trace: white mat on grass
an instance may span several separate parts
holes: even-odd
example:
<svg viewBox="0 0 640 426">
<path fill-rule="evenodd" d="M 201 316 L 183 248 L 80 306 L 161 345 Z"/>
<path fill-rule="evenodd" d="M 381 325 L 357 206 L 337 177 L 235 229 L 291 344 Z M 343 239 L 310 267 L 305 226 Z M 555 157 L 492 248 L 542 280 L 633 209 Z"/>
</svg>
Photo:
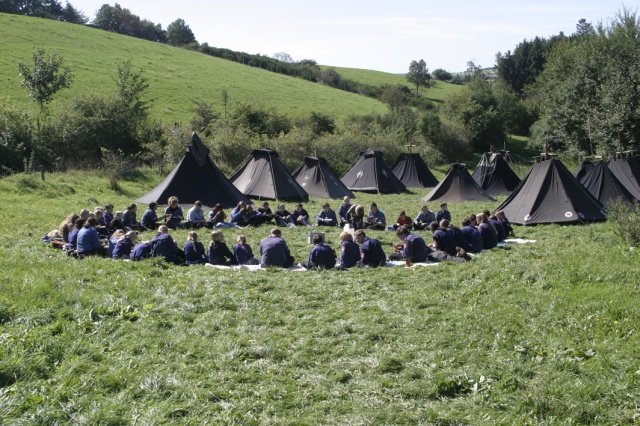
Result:
<svg viewBox="0 0 640 426">
<path fill-rule="evenodd" d="M 517 238 L 512 238 L 514 239 L 505 239 L 504 241 L 505 243 L 516 244 L 535 243 L 537 242 L 537 240 L 533 240 Z"/>
</svg>

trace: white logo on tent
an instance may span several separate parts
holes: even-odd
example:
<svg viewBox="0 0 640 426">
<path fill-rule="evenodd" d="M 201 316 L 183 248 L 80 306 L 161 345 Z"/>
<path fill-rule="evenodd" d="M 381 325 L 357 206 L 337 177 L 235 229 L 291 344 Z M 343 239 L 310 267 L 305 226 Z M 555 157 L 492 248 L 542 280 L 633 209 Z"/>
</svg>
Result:
<svg viewBox="0 0 640 426">
<path fill-rule="evenodd" d="M 578 212 L 578 216 L 582 219 L 583 219 L 585 218 L 584 214 L 583 214 L 580 212 Z"/>
<path fill-rule="evenodd" d="M 531 219 L 531 218 L 530 214 L 528 214 L 524 217 L 524 221 L 527 221 Z"/>
<path fill-rule="evenodd" d="M 357 173 L 357 177 L 358 179 L 362 177 L 363 175 L 363 170 L 361 170 Z"/>
<path fill-rule="evenodd" d="M 603 209 L 602 208 L 600 212 L 604 215 L 607 215 L 607 211 Z"/>
<path fill-rule="evenodd" d="M 565 217 L 570 218 L 573 216 L 573 213 L 568 211 L 564 213 Z"/>
<path fill-rule="evenodd" d="M 382 170 L 382 174 L 386 177 L 388 177 L 386 170 Z"/>
</svg>

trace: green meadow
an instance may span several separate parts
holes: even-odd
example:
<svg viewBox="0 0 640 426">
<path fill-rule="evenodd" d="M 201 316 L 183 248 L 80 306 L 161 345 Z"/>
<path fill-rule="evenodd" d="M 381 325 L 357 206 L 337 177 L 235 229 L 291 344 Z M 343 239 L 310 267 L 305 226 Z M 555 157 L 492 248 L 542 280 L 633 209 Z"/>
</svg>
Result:
<svg viewBox="0 0 640 426">
<path fill-rule="evenodd" d="M 403 267 L 298 273 L 272 269 L 256 272 L 173 266 L 155 258 L 137 263 L 90 258 L 79 261 L 39 241 L 71 212 L 112 202 L 119 210 L 156 185 L 164 177 L 142 169 L 122 180 L 118 191 L 110 191 L 107 179 L 97 172 L 71 172 L 44 176 L 19 174 L 0 179 L 0 259 L 0 418 L 5 425 L 41 424 L 116 425 L 202 424 L 355 425 L 635 424 L 640 416 L 640 374 L 639 339 L 640 255 L 615 234 L 616 224 L 610 222 L 578 226 L 515 227 L 516 236 L 537 241 L 482 253 L 466 264 L 443 264 L 415 269 Z M 356 194 L 360 204 L 376 200 L 391 222 L 401 208 L 415 216 L 427 190 L 411 190 L 399 195 Z M 305 259 L 311 247 L 306 244 L 306 228 L 283 230 L 296 260 Z M 497 207 L 498 203 L 451 203 L 450 209 L 457 224 L 465 215 Z M 256 252 L 269 227 L 242 230 Z M 397 239 L 392 231 L 372 231 L 368 234 L 381 240 L 388 251 Z M 312 215 L 319 211 L 323 200 L 313 199 L 304 205 Z M 327 232 L 329 244 L 338 247 L 338 230 Z M 181 246 L 187 231 L 171 231 Z M 224 230 L 229 245 L 240 231 Z M 204 230 L 199 239 L 209 240 Z"/>
</svg>

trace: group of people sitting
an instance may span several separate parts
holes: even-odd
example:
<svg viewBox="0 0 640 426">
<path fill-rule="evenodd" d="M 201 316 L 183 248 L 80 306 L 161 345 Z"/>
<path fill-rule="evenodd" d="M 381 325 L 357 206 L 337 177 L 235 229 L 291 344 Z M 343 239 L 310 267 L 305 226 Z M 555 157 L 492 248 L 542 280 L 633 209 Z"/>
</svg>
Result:
<svg viewBox="0 0 640 426">
<path fill-rule="evenodd" d="M 307 226 L 311 224 L 308 214 L 299 203 L 290 214 L 281 203 L 275 213 L 270 210 L 269 203 L 264 201 L 255 213 L 251 206 L 241 202 L 233 209 L 229 223 L 221 205 L 214 206 L 205 221 L 201 202 L 196 201 L 188 213 L 185 222 L 177 197 L 170 197 L 162 219 L 156 215 L 157 203 L 151 203 L 138 223 L 136 218 L 137 204 L 130 204 L 125 212 L 113 212 L 113 205 L 109 204 L 92 212 L 85 210 L 66 218 L 59 230 L 67 251 L 79 257 L 96 255 L 120 259 L 140 260 L 150 257 L 162 256 L 169 262 L 191 265 L 206 263 L 217 265 L 252 265 L 288 267 L 295 263 L 279 228 L 273 228 L 269 236 L 260 241 L 259 260 L 255 256 L 244 235 L 239 235 L 231 251 L 226 244 L 222 230 L 217 228 L 250 226 L 274 222 L 282 226 Z M 387 228 L 383 212 L 373 202 L 365 219 L 363 206 L 350 204 L 349 198 L 345 197 L 337 215 L 326 202 L 317 217 L 318 226 L 333 226 L 348 225 L 340 235 L 339 253 L 324 243 L 321 234 L 313 234 L 314 246 L 306 259 L 299 264 L 307 268 L 350 268 L 357 265 L 375 267 L 385 264 L 387 260 L 404 260 L 410 262 L 450 260 L 461 261 L 468 258 L 467 253 L 475 253 L 492 248 L 514 232 L 502 210 L 493 215 L 487 211 L 464 218 L 461 228 L 451 224 L 451 216 L 444 202 L 436 215 L 425 204 L 414 221 L 404 211 L 400 212 L 397 223 Z M 206 250 L 194 230 L 190 232 L 181 250 L 169 233 L 170 229 L 206 227 L 215 228 L 211 233 L 211 239 Z M 402 243 L 394 244 L 393 252 L 387 257 L 378 239 L 366 237 L 365 229 L 393 229 Z M 157 230 L 155 235 L 148 241 L 137 242 L 138 233 L 148 229 Z M 432 242 L 428 244 L 415 230 L 429 230 L 432 234 Z"/>
</svg>

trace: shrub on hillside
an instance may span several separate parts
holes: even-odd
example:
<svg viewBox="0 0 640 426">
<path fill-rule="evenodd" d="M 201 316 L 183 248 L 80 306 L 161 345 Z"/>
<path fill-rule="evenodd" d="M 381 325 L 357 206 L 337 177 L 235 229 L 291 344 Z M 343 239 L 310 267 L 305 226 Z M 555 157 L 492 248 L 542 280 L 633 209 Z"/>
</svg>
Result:
<svg viewBox="0 0 640 426">
<path fill-rule="evenodd" d="M 616 230 L 616 234 L 623 238 L 632 245 L 636 246 L 640 246 L 640 207 L 637 200 L 632 207 L 630 205 L 621 201 L 616 201 L 607 205 L 608 215 L 609 220 L 616 222 L 618 226 Z"/>
</svg>

